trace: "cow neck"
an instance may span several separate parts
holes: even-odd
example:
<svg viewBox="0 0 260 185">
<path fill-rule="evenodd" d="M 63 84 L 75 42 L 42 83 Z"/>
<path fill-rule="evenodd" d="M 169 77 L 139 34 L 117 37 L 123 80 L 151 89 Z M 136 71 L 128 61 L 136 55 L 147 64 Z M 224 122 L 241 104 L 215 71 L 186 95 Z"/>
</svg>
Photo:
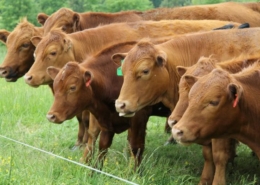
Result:
<svg viewBox="0 0 260 185">
<path fill-rule="evenodd" d="M 259 138 L 260 124 L 259 122 L 260 118 L 260 111 L 259 107 L 260 103 L 260 100 L 258 95 L 260 91 L 259 90 L 260 83 L 259 76 L 259 72 L 254 68 L 256 67 L 252 67 L 251 66 L 252 70 L 247 70 L 243 71 L 240 73 L 232 75 L 235 79 L 236 83 L 243 87 L 243 94 L 241 99 L 238 105 L 240 109 L 240 118 L 236 119 L 235 125 L 240 124 L 241 126 L 242 127 L 240 135 L 242 135 L 241 141 L 249 145 L 247 142 L 254 141 L 257 141 L 258 146 L 260 149 L 260 142 L 259 144 L 260 136 Z M 246 120 L 243 122 L 238 122 L 242 120 Z M 247 141 L 246 137 L 250 139 Z M 257 69 L 260 69 L 258 65 Z M 245 135 L 245 137 L 242 136 Z M 258 137 L 257 139 L 255 138 Z"/>
<path fill-rule="evenodd" d="M 132 32 L 126 29 L 130 27 L 121 26 L 120 29 L 116 29 L 112 26 L 100 26 L 100 27 L 81 31 L 70 34 L 70 38 L 74 41 L 73 42 L 74 51 L 76 55 L 80 55 L 80 58 L 85 58 L 85 56 L 91 55 L 97 52 L 103 48 L 105 48 L 115 44 L 119 42 L 126 41 L 131 41 L 136 39 L 137 38 L 137 34 L 135 34 L 132 30 Z"/>
</svg>

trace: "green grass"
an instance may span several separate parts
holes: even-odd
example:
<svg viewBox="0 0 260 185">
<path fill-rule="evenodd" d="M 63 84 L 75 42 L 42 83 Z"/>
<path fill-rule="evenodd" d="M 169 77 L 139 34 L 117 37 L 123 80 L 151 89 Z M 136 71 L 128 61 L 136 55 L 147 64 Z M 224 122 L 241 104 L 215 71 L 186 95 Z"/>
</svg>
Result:
<svg viewBox="0 0 260 185">
<path fill-rule="evenodd" d="M 38 88 L 33 88 L 26 85 L 22 78 L 15 83 L 7 83 L 4 79 L 0 79 L 0 134 L 38 148 L 45 150 L 74 161 L 78 161 L 82 154 L 81 150 L 71 152 L 70 148 L 76 141 L 78 124 L 76 119 L 69 120 L 60 125 L 49 123 L 45 116 L 52 103 L 53 99 L 50 90 L 47 86 L 42 86 Z M 148 126 L 146 138 L 146 148 L 143 157 L 143 161 L 141 165 L 142 173 L 140 174 L 133 172 L 133 161 L 127 152 L 128 146 L 126 139 L 126 132 L 115 136 L 114 140 L 104 164 L 103 172 L 104 171 L 136 183 L 146 185 L 193 185 L 199 182 L 203 161 L 201 150 L 201 146 L 195 144 L 189 147 L 185 147 L 178 145 L 162 146 L 169 136 L 163 132 L 165 118 L 151 117 Z M 81 185 L 85 184 L 90 185 L 102 184 L 107 185 L 121 185 L 126 183 L 117 180 L 97 173 L 92 174 L 90 170 L 63 160 L 0 137 L 0 185 L 21 185 L 33 184 L 46 185 L 67 185 L 76 184 Z M 247 185 L 260 184 L 260 172 L 259 161 L 256 157 L 252 157 L 250 149 L 244 145 L 240 144 L 237 151 L 238 156 L 235 161 L 236 165 L 232 168 L 229 164 L 227 178 L 228 184 L 237 185 Z M 1 62 L 5 54 L 3 47 L 2 47 L 0 51 Z"/>
</svg>

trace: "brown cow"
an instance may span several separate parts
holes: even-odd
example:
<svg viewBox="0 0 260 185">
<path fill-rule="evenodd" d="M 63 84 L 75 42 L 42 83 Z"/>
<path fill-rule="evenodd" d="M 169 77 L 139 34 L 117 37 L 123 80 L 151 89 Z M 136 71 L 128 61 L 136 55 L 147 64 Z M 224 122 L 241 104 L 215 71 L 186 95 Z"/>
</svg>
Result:
<svg viewBox="0 0 260 185">
<path fill-rule="evenodd" d="M 251 56 L 247 57 L 243 56 L 223 62 L 219 63 L 214 57 L 201 57 L 197 63 L 190 67 L 185 67 L 177 66 L 178 73 L 182 76 L 185 75 L 203 76 L 203 75 L 207 74 L 217 67 L 228 70 L 230 72 L 235 73 L 241 71 L 245 67 L 255 62 L 260 58 L 259 54 Z M 213 157 L 216 168 L 216 172 L 214 176 L 213 184 L 225 184 L 225 171 L 228 161 L 233 161 L 235 154 L 235 146 L 236 141 L 232 139 L 212 139 Z M 179 85 L 179 99 L 169 119 L 169 123 L 171 126 L 177 123 L 177 122 L 182 116 L 186 109 L 188 105 L 188 94 L 190 90 L 190 86 L 186 82 L 185 78 L 181 77 Z M 202 179 L 206 179 L 202 175 Z"/>
<path fill-rule="evenodd" d="M 7 82 L 8 81 L 12 81 L 12 82 L 16 81 L 19 77 L 23 76 L 29 69 L 33 63 L 34 61 L 33 53 L 35 49 L 35 46 L 31 43 L 30 39 L 34 36 L 41 36 L 43 32 L 43 28 L 41 27 L 36 27 L 30 23 L 24 18 L 21 21 L 15 28 L 12 32 L 7 31 L 5 30 L 1 30 L 0 33 L 0 38 L 2 42 L 6 44 L 7 49 L 7 53 L 2 64 L 0 66 L 0 76 L 5 78 Z"/>
<path fill-rule="evenodd" d="M 71 34 L 66 34 L 58 30 L 53 30 L 44 37 L 36 37 L 32 38 L 32 42 L 37 47 L 35 51 L 36 57 L 33 65 L 25 76 L 25 80 L 29 85 L 37 87 L 42 84 L 47 84 L 52 82 L 52 79 L 47 75 L 46 70 L 48 66 L 62 67 L 69 61 L 76 61 L 80 62 L 90 54 L 94 53 L 101 49 L 120 41 L 134 41 L 146 37 L 156 38 L 161 37 L 172 36 L 174 35 L 211 29 L 227 24 L 227 22 L 207 20 L 201 21 L 177 20 L 175 21 L 148 21 L 132 23 L 117 23 L 73 33 Z M 234 24 L 239 26 L 239 24 L 235 23 Z"/>
<path fill-rule="evenodd" d="M 128 54 L 118 54 L 121 58 L 125 58 L 122 66 L 122 70 L 124 75 L 124 82 L 119 96 L 116 102 L 117 111 L 123 116 L 125 115 L 129 116 L 146 106 L 161 102 L 172 110 L 174 109 L 178 99 L 178 84 L 180 77 L 175 69 L 177 65 L 189 66 L 195 64 L 201 56 L 215 54 L 218 60 L 225 60 L 244 53 L 257 52 L 260 48 L 258 45 L 258 34 L 260 30 L 259 28 L 249 28 L 251 29 L 233 30 L 226 30 L 212 31 L 201 33 L 195 33 L 182 36 L 177 36 L 173 39 L 161 44 L 156 45 L 149 42 L 141 42 L 131 49 Z"/>
<path fill-rule="evenodd" d="M 260 131 L 259 116 L 260 114 L 259 103 L 260 68 L 260 64 L 259 61 L 253 65 L 245 69 L 241 73 L 232 74 L 222 69 L 215 69 L 210 73 L 200 78 L 189 75 L 183 77 L 192 87 L 189 94 L 189 104 L 183 116 L 176 125 L 172 128 L 172 132 L 175 138 L 182 143 L 190 143 L 194 142 L 204 144 L 209 142 L 211 138 L 234 138 L 249 146 L 257 155 L 260 159 L 259 131 Z"/>
<path fill-rule="evenodd" d="M 105 49 L 99 53 L 92 57 L 90 57 L 82 63 L 68 62 L 62 70 L 52 67 L 48 67 L 48 72 L 53 79 L 55 78 L 54 83 L 55 101 L 47 116 L 48 119 L 53 122 L 60 123 L 68 119 L 70 119 L 76 114 L 86 109 L 90 111 L 97 119 L 101 130 L 99 146 L 100 154 L 100 160 L 102 160 L 108 148 L 112 144 L 112 140 L 115 133 L 120 133 L 128 129 L 128 138 L 133 154 L 137 160 L 135 165 L 139 165 L 141 161 L 141 157 L 144 149 L 146 124 L 150 115 L 157 115 L 158 111 L 151 109 L 154 107 L 148 107 L 137 113 L 136 117 L 130 118 L 119 117 L 114 107 L 114 102 L 120 91 L 123 80 L 122 76 L 117 76 L 116 71 L 118 67 L 111 59 L 111 57 L 115 52 L 120 51 L 125 52 L 131 49 L 136 42 L 129 42 L 125 43 L 121 43 Z M 83 158 L 86 158 L 91 150 L 96 138 L 89 139 L 88 145 L 91 148 L 86 147 Z M 160 113 L 161 116 L 168 116 L 168 110 L 165 115 Z M 89 157 L 85 160 L 88 161 Z"/>
<path fill-rule="evenodd" d="M 51 29 L 60 28 L 67 33 L 71 33 L 77 31 L 82 30 L 101 25 L 108 24 L 115 22 L 133 22 L 143 20 L 152 20 L 156 21 L 161 20 L 174 20 L 178 19 L 185 20 L 215 20 L 232 21 L 242 23 L 248 22 L 252 27 L 256 27 L 260 26 L 260 17 L 259 13 L 255 11 L 258 6 L 254 4 L 247 4 L 231 2 L 222 3 L 210 5 L 202 5 L 190 6 L 174 8 L 159 8 L 146 11 L 142 12 L 133 11 L 129 11 L 116 13 L 100 13 L 96 12 L 78 13 L 66 8 L 62 8 L 57 11 L 50 16 L 46 21 L 44 28 L 44 35 L 46 35 Z M 44 19 L 43 15 L 38 15 L 39 22 Z"/>
<path fill-rule="evenodd" d="M 116 107 L 122 116 L 125 115 L 133 115 L 135 111 L 142 109 L 144 107 L 161 101 L 165 105 L 173 110 L 178 100 L 178 84 L 180 76 L 178 74 L 176 70 L 176 66 L 181 64 L 187 66 L 195 64 L 201 55 L 208 55 L 215 54 L 220 58 L 227 59 L 245 52 L 250 52 L 251 49 L 256 51 L 260 49 L 257 47 L 257 43 L 253 35 L 260 31 L 257 27 L 253 29 L 240 31 L 230 30 L 214 32 L 192 34 L 177 37 L 163 44 L 154 45 L 148 42 L 141 42 L 130 51 L 124 61 L 122 67 L 124 77 L 124 81 L 119 98 L 116 102 Z M 114 55 L 121 59 L 120 56 L 123 58 L 125 55 Z M 204 182 L 201 178 L 201 183 L 210 183 L 210 181 Z M 222 43 L 230 43 L 227 45 Z M 233 41 L 235 44 L 231 45 Z"/>
</svg>

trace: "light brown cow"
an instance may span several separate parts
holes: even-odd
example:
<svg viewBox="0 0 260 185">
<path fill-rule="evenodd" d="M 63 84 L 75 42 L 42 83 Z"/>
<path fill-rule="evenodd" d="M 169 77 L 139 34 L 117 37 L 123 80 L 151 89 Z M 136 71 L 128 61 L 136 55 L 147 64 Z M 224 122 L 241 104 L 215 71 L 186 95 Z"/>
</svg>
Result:
<svg viewBox="0 0 260 185">
<path fill-rule="evenodd" d="M 215 69 L 210 73 L 200 78 L 189 75 L 183 77 L 192 87 L 189 94 L 189 104 L 183 116 L 176 125 L 172 128 L 172 132 L 175 138 L 182 143 L 190 143 L 195 142 L 204 144 L 209 142 L 211 138 L 234 138 L 249 146 L 257 155 L 260 159 L 260 154 L 259 133 L 260 129 L 259 118 L 260 113 L 259 110 L 259 103 L 260 68 L 260 64 L 259 61 L 253 65 L 245 69 L 241 73 L 232 74 L 222 69 Z"/>
<path fill-rule="evenodd" d="M 23 76 L 29 69 L 33 63 L 34 61 L 33 53 L 35 49 L 35 46 L 31 43 L 30 39 L 34 36 L 41 36 L 43 32 L 43 28 L 41 27 L 36 27 L 30 23 L 24 18 L 21 21 L 15 28 L 12 32 L 7 31 L 5 30 L 1 30 L 0 33 L 0 38 L 2 42 L 6 44 L 7 49 L 7 53 L 2 64 L 0 66 L 0 76 L 5 78 L 7 82 L 8 81 L 12 81 L 12 82 L 16 81 L 19 77 Z"/>
<path fill-rule="evenodd" d="M 70 34 L 66 34 L 59 30 L 53 30 L 44 37 L 36 37 L 32 38 L 32 42 L 37 47 L 35 51 L 35 61 L 33 65 L 25 76 L 25 80 L 29 85 L 37 87 L 42 84 L 47 84 L 52 82 L 52 79 L 47 75 L 46 70 L 48 66 L 63 67 L 69 60 L 76 61 L 81 61 L 89 55 L 94 53 L 101 49 L 122 41 L 134 41 L 146 37 L 156 38 L 161 37 L 172 36 L 174 35 L 211 29 L 227 24 L 227 22 L 207 20 L 201 21 L 191 21 L 178 20 L 174 21 L 148 21 L 132 23 L 119 23 L 107 25 Z M 234 23 L 236 25 L 240 24 Z"/>
<path fill-rule="evenodd" d="M 231 2 L 222 3 L 210 5 L 202 5 L 190 6 L 174 8 L 159 8 L 146 11 L 143 12 L 131 11 L 115 13 L 102 13 L 92 12 L 82 13 L 78 13 L 66 8 L 62 8 L 57 11 L 50 16 L 46 21 L 44 27 L 44 35 L 46 35 L 51 29 L 60 28 L 67 33 L 71 33 L 77 31 L 95 27 L 99 25 L 109 24 L 113 22 L 133 22 L 143 20 L 152 20 L 156 21 L 161 20 L 174 20 L 178 19 L 185 20 L 215 20 L 232 21 L 240 23 L 244 23 L 246 22 L 250 24 L 250 26 L 255 27 L 260 26 L 260 17 L 259 13 L 253 10 L 257 10 L 258 4 L 255 3 L 247 4 Z M 38 15 L 39 22 L 43 20 L 44 16 L 42 14 Z"/>
<path fill-rule="evenodd" d="M 116 102 L 117 111 L 123 116 L 125 115 L 129 116 L 146 106 L 161 102 L 162 102 L 173 111 L 178 99 L 178 84 L 180 77 L 176 70 L 176 65 L 190 66 L 196 63 L 201 56 L 214 54 L 218 60 L 225 60 L 244 53 L 257 52 L 260 48 L 258 44 L 258 36 L 260 29 L 258 28 L 249 28 L 251 29 L 233 30 L 223 30 L 200 33 L 196 33 L 177 37 L 164 43 L 155 45 L 149 42 L 141 42 L 131 49 L 128 54 L 118 54 L 121 58 L 125 58 L 122 66 L 122 70 L 124 75 L 124 82 L 119 96 Z"/>
<path fill-rule="evenodd" d="M 260 58 L 259 54 L 251 56 L 242 56 L 223 62 L 219 63 L 214 57 L 201 57 L 197 63 L 189 67 L 177 66 L 178 73 L 182 76 L 187 75 L 202 76 L 210 72 L 216 68 L 221 68 L 229 71 L 230 72 L 235 73 L 241 71 L 243 68 L 248 66 L 255 62 Z M 232 139 L 212 139 L 213 157 L 216 168 L 216 172 L 214 176 L 213 184 L 225 184 L 225 171 L 228 161 L 232 162 L 235 156 L 235 146 L 236 141 Z M 184 77 L 181 77 L 179 85 L 179 99 L 169 119 L 169 123 L 171 126 L 177 123 L 177 121 L 181 118 L 185 111 L 188 105 L 188 94 L 190 90 L 190 86 L 186 81 Z M 202 174 L 202 178 L 206 179 Z"/>
</svg>

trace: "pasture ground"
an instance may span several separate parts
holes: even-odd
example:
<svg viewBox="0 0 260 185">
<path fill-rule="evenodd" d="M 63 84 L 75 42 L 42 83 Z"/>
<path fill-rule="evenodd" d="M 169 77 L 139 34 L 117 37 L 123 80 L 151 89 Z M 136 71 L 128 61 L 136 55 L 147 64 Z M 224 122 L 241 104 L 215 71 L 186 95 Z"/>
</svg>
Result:
<svg viewBox="0 0 260 185">
<path fill-rule="evenodd" d="M 70 150 L 76 140 L 78 124 L 75 118 L 59 125 L 48 122 L 45 116 L 52 103 L 53 99 L 50 89 L 46 86 L 35 88 L 30 87 L 24 83 L 23 78 L 14 83 L 7 83 L 4 79 L 0 79 L 0 135 L 11 138 L 41 149 L 45 150 L 74 161 L 78 161 L 82 154 L 81 150 L 74 151 Z M 126 133 L 115 135 L 112 147 L 108 150 L 108 155 L 105 161 L 103 171 L 110 173 L 138 184 L 147 185 L 193 185 L 198 183 L 203 165 L 201 146 L 195 144 L 187 147 L 176 144 L 174 145 L 162 146 L 169 136 L 164 131 L 165 118 L 151 117 L 148 124 L 146 139 L 146 148 L 143 157 L 143 161 L 140 168 L 143 173 L 137 173 L 133 172 L 133 161 L 128 153 L 128 146 L 126 138 Z M 98 184 L 107 185 L 121 185 L 125 183 L 98 173 L 93 174 L 90 170 L 60 159 L 13 142 L 0 137 L 0 185 L 26 184 L 53 185 L 94 185 Z M 229 185 L 255 185 L 260 184 L 260 171 L 259 160 L 255 157 L 251 157 L 251 150 L 241 143 L 236 151 L 238 156 L 235 160 L 235 166 L 229 165 L 227 177 Z M 5 53 L 5 47 L 0 46 L 0 60 L 2 63 Z"/>
</svg>

